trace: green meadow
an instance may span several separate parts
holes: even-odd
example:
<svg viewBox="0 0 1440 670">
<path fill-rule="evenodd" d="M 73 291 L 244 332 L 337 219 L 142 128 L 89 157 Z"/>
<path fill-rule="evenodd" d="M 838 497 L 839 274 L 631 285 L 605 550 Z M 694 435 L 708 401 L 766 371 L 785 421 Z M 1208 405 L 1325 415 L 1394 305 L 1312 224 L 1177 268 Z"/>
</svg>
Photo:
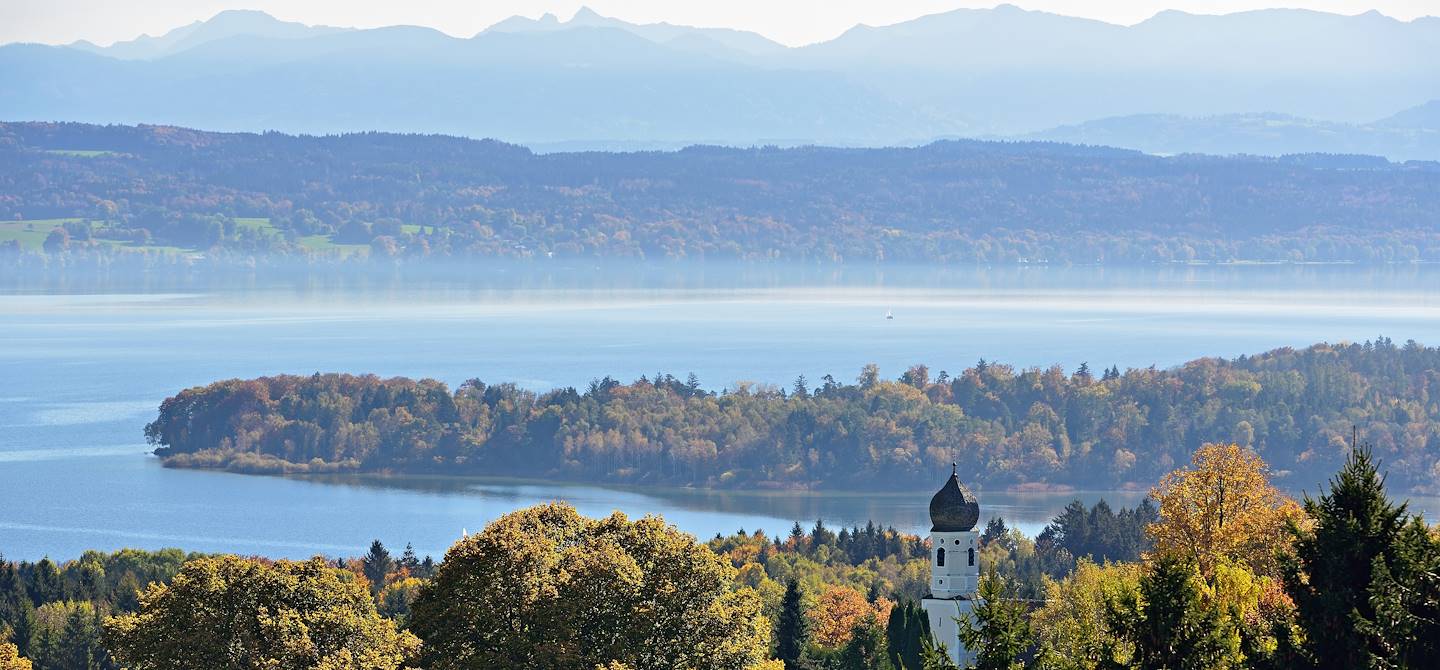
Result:
<svg viewBox="0 0 1440 670">
<path fill-rule="evenodd" d="M 40 250 L 45 239 L 53 229 L 68 222 L 78 221 L 79 219 L 70 218 L 68 219 L 51 219 L 20 221 L 6 221 L 0 222 L 0 243 L 12 241 L 18 241 L 24 249 Z"/>
<path fill-rule="evenodd" d="M 83 221 L 79 218 L 64 218 L 15 221 L 0 221 L 0 243 L 16 240 L 25 250 L 42 250 L 44 241 L 53 229 L 66 223 Z M 369 254 L 369 244 L 336 243 L 329 235 L 310 235 L 296 238 L 296 243 L 302 248 L 311 253 L 349 257 L 356 255 L 364 256 Z M 92 233 L 96 242 L 121 249 L 168 253 L 192 253 L 200 250 L 156 244 L 142 245 L 108 236 L 111 230 L 104 222 L 92 221 Z M 236 217 L 234 221 L 237 227 L 275 235 L 283 235 L 282 231 L 275 226 L 268 217 Z M 409 234 L 419 234 L 424 230 L 421 225 L 405 224 L 402 229 Z"/>
</svg>

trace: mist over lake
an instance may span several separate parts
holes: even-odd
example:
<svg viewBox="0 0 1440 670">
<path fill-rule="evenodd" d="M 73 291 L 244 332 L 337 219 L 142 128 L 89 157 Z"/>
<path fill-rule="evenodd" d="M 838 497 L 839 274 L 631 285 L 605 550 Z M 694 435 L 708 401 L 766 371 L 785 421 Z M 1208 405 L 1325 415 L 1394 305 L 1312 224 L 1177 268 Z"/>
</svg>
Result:
<svg viewBox="0 0 1440 670">
<path fill-rule="evenodd" d="M 872 361 L 891 379 L 915 362 L 955 372 L 983 358 L 1017 366 L 1168 367 L 1202 356 L 1239 356 L 1279 347 L 1374 338 L 1440 343 L 1440 270 L 1427 266 L 1165 266 L 1145 268 L 855 268 L 811 270 L 759 265 L 585 265 L 490 267 L 464 280 L 407 280 L 402 277 L 227 282 L 225 288 L 166 276 L 134 281 L 55 280 L 44 288 L 0 286 L 0 369 L 9 383 L 0 398 L 0 549 L 8 558 L 71 557 L 88 548 L 181 546 L 189 550 L 289 556 L 357 554 L 375 537 L 437 555 L 455 538 L 512 509 L 555 498 L 571 500 L 585 513 L 657 513 L 701 538 L 742 528 L 784 532 L 795 521 L 862 526 L 868 519 L 921 533 L 930 489 L 864 497 L 826 492 L 767 493 L 593 488 L 586 485 L 425 477 L 278 478 L 162 468 L 140 434 L 161 400 L 184 388 L 226 378 L 336 371 L 436 378 L 453 387 L 472 377 L 543 391 L 608 375 L 627 381 L 643 375 L 696 373 L 705 388 L 722 389 L 742 380 L 786 386 L 798 375 L 850 379 Z M 1031 534 L 1073 497 L 1133 505 L 1140 493 L 1016 494 L 981 490 L 983 510 L 1004 515 Z M 1440 508 L 1432 499 L 1414 499 L 1418 510 Z"/>
</svg>

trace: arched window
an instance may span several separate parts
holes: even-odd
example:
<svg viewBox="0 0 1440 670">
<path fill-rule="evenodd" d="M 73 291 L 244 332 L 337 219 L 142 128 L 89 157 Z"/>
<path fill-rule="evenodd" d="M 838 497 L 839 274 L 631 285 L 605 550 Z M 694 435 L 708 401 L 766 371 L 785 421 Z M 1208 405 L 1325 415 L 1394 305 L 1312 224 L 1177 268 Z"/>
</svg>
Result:
<svg viewBox="0 0 1440 670">
<path fill-rule="evenodd" d="M 937 566 L 942 567 L 945 565 L 945 549 L 941 548 L 937 551 L 936 564 Z"/>
<path fill-rule="evenodd" d="M 975 565 L 975 551 L 973 547 L 968 550 L 968 563 L 971 567 Z"/>
</svg>

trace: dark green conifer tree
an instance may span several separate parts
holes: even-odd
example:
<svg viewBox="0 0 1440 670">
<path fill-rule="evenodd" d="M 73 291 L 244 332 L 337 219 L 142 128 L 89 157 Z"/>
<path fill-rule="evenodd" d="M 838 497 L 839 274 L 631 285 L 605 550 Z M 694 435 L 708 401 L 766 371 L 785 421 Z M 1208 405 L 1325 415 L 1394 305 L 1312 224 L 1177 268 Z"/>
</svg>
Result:
<svg viewBox="0 0 1440 670">
<path fill-rule="evenodd" d="M 978 593 L 979 597 L 970 613 L 960 618 L 959 641 L 975 655 L 975 670 L 1020 670 L 1024 668 L 1023 658 L 1033 646 L 1033 637 L 1029 623 L 1028 606 L 1022 601 L 1015 599 L 1005 580 L 993 572 L 981 577 Z"/>
<path fill-rule="evenodd" d="M 927 645 L 933 645 L 928 618 L 922 608 L 915 601 L 905 600 L 893 607 L 886 628 L 887 644 L 891 665 L 897 670 L 921 670 L 924 666 L 924 651 Z"/>
<path fill-rule="evenodd" d="M 994 541 L 1003 539 L 1008 535 L 1008 529 L 1002 517 L 996 516 L 991 519 L 987 524 L 981 536 L 980 540 L 981 546 L 987 546 Z"/>
<path fill-rule="evenodd" d="M 384 587 L 386 576 L 393 570 L 394 562 L 390 554 L 380 540 L 376 539 L 372 543 L 368 553 L 362 560 L 362 566 L 364 574 L 369 581 L 372 593 L 378 592 Z"/>
<path fill-rule="evenodd" d="M 1388 669 L 1435 667 L 1440 664 L 1440 541 L 1419 516 L 1412 518 L 1398 534 L 1392 551 L 1393 567 L 1380 557 L 1375 560 L 1369 601 L 1374 611 L 1374 620 L 1362 624 L 1362 630 L 1378 647 L 1372 655 L 1373 667 Z"/>
<path fill-rule="evenodd" d="M 887 655 L 885 634 L 873 612 L 855 625 L 849 641 L 845 644 L 839 657 L 839 666 L 841 670 L 894 670 Z"/>
<path fill-rule="evenodd" d="M 401 558 L 399 560 L 398 565 L 409 572 L 413 576 L 419 576 L 416 574 L 420 567 L 420 561 L 415 552 L 411 543 L 407 543 Z"/>
<path fill-rule="evenodd" d="M 792 578 L 787 583 L 786 591 L 782 599 L 781 608 L 776 627 L 776 658 L 784 662 L 787 670 L 796 670 L 802 667 L 801 663 L 809 640 L 809 625 L 804 612 L 801 591 L 797 580 Z"/>
<path fill-rule="evenodd" d="M 1365 668 L 1373 656 L 1385 654 L 1374 638 L 1364 632 L 1376 619 L 1371 600 L 1371 584 L 1377 563 L 1387 570 L 1393 569 L 1389 556 L 1403 522 L 1405 506 L 1392 504 L 1384 490 L 1384 482 L 1367 444 L 1354 447 L 1341 471 L 1331 479 L 1328 491 L 1315 500 L 1306 495 L 1304 509 L 1313 522 L 1313 528 L 1290 527 L 1296 539 L 1294 556 L 1285 562 L 1285 589 L 1296 603 L 1300 625 L 1306 631 L 1307 651 L 1313 661 L 1323 667 Z"/>
<path fill-rule="evenodd" d="M 34 605 L 38 607 L 46 603 L 64 600 L 64 583 L 55 563 L 47 557 L 38 562 L 31 568 L 29 582 L 27 589 Z"/>
<path fill-rule="evenodd" d="M 1130 593 L 1106 602 L 1106 620 L 1111 629 L 1135 646 L 1131 666 L 1137 670 L 1202 670 L 1222 667 L 1231 651 L 1224 621 L 1217 610 L 1203 601 L 1196 584 L 1197 570 L 1190 564 L 1174 556 L 1161 556 L 1140 579 L 1138 594 Z"/>
</svg>

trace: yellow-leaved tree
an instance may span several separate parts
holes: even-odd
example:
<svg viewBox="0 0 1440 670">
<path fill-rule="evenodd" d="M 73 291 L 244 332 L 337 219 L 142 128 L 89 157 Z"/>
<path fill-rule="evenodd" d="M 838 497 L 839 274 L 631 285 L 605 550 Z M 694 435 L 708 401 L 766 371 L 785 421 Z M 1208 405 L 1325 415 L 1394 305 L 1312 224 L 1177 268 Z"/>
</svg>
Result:
<svg viewBox="0 0 1440 670">
<path fill-rule="evenodd" d="M 303 562 L 254 560 L 228 556 L 189 560 L 169 584 L 152 584 L 140 596 L 140 611 L 106 620 L 107 646 L 117 661 L 129 670 L 188 670 L 200 668 L 257 668 L 335 670 L 399 670 L 416 654 L 421 642 L 378 614 L 368 588 L 350 572 L 335 568 L 318 558 Z"/>
<path fill-rule="evenodd" d="M 1206 444 L 1193 454 L 1190 466 L 1168 473 L 1150 493 L 1158 502 L 1160 519 L 1147 529 L 1155 542 L 1155 551 L 1176 553 L 1194 562 L 1208 581 L 1212 579 L 1219 564 L 1226 560 L 1241 562 L 1257 575 L 1279 576 L 1279 554 L 1289 548 L 1291 540 L 1285 529 L 1288 520 L 1300 521 L 1304 516 L 1299 506 L 1270 483 L 1266 463 L 1252 451 L 1234 444 Z"/>
<path fill-rule="evenodd" d="M 598 667 L 623 667 L 632 670 L 751 670 L 763 662 L 769 646 L 770 623 L 761 613 L 762 602 L 753 589 L 734 586 L 735 569 L 705 546 L 655 516 L 632 521 L 618 511 L 605 519 L 587 519 L 566 503 L 551 503 L 509 513 L 451 547 L 434 578 L 427 583 L 411 607 L 408 625 L 425 640 L 421 664 L 432 670 L 466 670 L 473 668 L 591 669 Z"/>
<path fill-rule="evenodd" d="M 1080 559 L 1071 574 L 1058 582 L 1045 577 L 1046 597 L 1044 606 L 1034 612 L 1031 622 L 1038 643 L 1050 667 L 1066 670 L 1086 670 L 1122 666 L 1130 661 L 1133 645 L 1120 639 L 1106 622 L 1106 603 L 1122 600 L 1127 594 L 1138 593 L 1143 566 L 1132 563 L 1114 563 L 1098 565 L 1087 559 Z"/>
<path fill-rule="evenodd" d="M 18 655 L 18 649 L 15 645 L 8 642 L 0 642 L 0 670 L 32 670 L 32 665 L 30 661 Z"/>
</svg>

